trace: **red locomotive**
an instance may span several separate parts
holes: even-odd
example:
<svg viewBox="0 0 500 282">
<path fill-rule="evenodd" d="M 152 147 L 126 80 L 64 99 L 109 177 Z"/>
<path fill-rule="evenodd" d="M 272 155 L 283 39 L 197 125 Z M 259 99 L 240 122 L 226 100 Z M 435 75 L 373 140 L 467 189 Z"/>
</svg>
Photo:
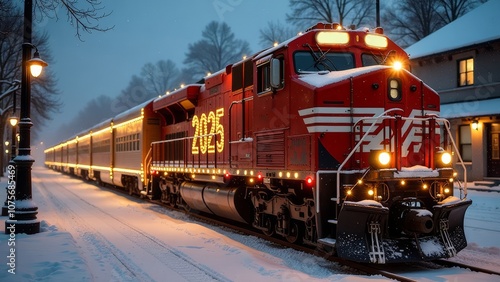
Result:
<svg viewBox="0 0 500 282">
<path fill-rule="evenodd" d="M 62 170 L 73 167 L 73 173 L 116 185 L 175 206 L 206 213 L 249 224 L 270 236 L 279 235 L 291 242 L 332 248 L 339 257 L 361 262 L 382 263 L 426 260 L 453 256 L 467 245 L 463 227 L 464 213 L 472 201 L 466 198 L 466 186 L 460 192 L 460 197 L 453 196 L 455 172 L 452 167 L 452 150 L 457 161 L 461 159 L 450 136 L 448 122 L 439 117 L 440 102 L 438 94 L 405 69 L 410 64 L 407 54 L 377 29 L 373 32 L 366 30 L 345 30 L 338 25 L 320 23 L 295 37 L 207 76 L 201 84 L 189 85 L 130 110 L 120 124 L 129 129 L 120 131 L 113 119 L 103 128 L 85 132 L 90 143 L 99 138 L 99 146 L 89 145 L 77 137 L 46 151 L 46 164 Z M 108 164 L 93 164 L 94 154 L 106 154 Z M 70 158 L 70 151 L 89 155 Z M 85 144 L 86 150 L 79 150 L 79 143 Z M 103 129 L 107 137 L 98 137 Z"/>
</svg>

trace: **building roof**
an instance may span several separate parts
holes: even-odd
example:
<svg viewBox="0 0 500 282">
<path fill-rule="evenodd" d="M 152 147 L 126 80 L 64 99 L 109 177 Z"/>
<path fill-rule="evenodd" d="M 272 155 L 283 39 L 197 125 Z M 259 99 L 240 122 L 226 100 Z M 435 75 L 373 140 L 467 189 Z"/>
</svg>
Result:
<svg viewBox="0 0 500 282">
<path fill-rule="evenodd" d="M 410 55 L 410 59 L 415 59 L 445 52 L 495 40 L 500 39 L 500 33 L 499 29 L 500 23 L 500 18 L 497 13 L 500 11 L 500 1 L 496 0 L 490 0 L 473 10 L 431 34 L 405 49 L 406 52 Z"/>
<path fill-rule="evenodd" d="M 499 113 L 500 98 L 494 98 L 496 99 L 482 100 L 475 100 L 441 105 L 441 117 L 448 119 L 469 117 L 498 115 Z"/>
</svg>

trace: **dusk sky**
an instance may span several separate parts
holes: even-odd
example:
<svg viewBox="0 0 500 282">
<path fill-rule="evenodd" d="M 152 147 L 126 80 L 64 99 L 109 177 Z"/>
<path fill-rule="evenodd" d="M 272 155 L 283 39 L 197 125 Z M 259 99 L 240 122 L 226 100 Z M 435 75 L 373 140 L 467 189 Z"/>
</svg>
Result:
<svg viewBox="0 0 500 282">
<path fill-rule="evenodd" d="M 63 123 L 68 122 L 93 98 L 102 95 L 116 97 L 128 84 L 133 75 L 138 75 L 143 65 L 147 63 L 155 63 L 160 60 L 172 60 L 181 68 L 189 44 L 200 40 L 205 27 L 211 20 L 223 21 L 229 24 L 237 39 L 249 41 L 252 52 L 256 52 L 262 49 L 259 43 L 259 30 L 266 27 L 269 21 L 280 20 L 283 24 L 289 8 L 287 0 L 209 0 L 175 1 L 153 0 L 141 1 L 133 0 L 105 1 L 105 11 L 112 11 L 112 14 L 98 23 L 104 28 L 114 26 L 112 30 L 105 32 L 82 33 L 82 42 L 76 35 L 76 30 L 68 21 L 64 10 L 60 8 L 57 12 L 59 20 L 45 18 L 34 26 L 37 31 L 47 31 L 50 36 L 49 47 L 54 61 L 49 61 L 49 67 L 57 79 L 60 92 L 60 99 L 63 104 L 59 114 L 54 114 L 49 126 L 40 133 L 42 141 L 44 136 L 51 134 Z"/>
</svg>

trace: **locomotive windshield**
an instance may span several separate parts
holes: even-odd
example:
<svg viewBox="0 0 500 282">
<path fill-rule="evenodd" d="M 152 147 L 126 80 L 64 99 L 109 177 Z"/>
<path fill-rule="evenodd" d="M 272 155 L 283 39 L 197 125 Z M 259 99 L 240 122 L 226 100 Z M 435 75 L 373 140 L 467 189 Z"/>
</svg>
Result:
<svg viewBox="0 0 500 282">
<path fill-rule="evenodd" d="M 316 52 L 304 51 L 299 51 L 294 54 L 294 61 L 295 71 L 298 73 L 306 73 L 322 71 L 337 71 L 350 69 L 355 67 L 354 60 L 354 55 L 351 53 L 325 53 L 320 51 Z"/>
</svg>

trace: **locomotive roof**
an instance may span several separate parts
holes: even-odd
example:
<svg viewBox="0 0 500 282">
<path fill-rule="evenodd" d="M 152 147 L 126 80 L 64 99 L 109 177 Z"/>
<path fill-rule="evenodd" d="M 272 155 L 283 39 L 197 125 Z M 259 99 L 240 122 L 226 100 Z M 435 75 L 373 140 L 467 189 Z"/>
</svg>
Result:
<svg viewBox="0 0 500 282">
<path fill-rule="evenodd" d="M 128 110 L 121 113 L 117 115 L 112 119 L 115 124 L 129 119 L 137 117 L 141 112 L 141 110 L 149 104 L 153 102 L 154 99 L 150 99 L 136 106 L 131 108 Z"/>
<path fill-rule="evenodd" d="M 156 111 L 160 109 L 164 108 L 173 104 L 181 103 L 187 100 L 191 103 L 194 103 L 197 98 L 201 88 L 202 84 L 191 84 L 171 93 L 158 98 L 154 99 L 153 104 L 153 110 Z"/>
</svg>

